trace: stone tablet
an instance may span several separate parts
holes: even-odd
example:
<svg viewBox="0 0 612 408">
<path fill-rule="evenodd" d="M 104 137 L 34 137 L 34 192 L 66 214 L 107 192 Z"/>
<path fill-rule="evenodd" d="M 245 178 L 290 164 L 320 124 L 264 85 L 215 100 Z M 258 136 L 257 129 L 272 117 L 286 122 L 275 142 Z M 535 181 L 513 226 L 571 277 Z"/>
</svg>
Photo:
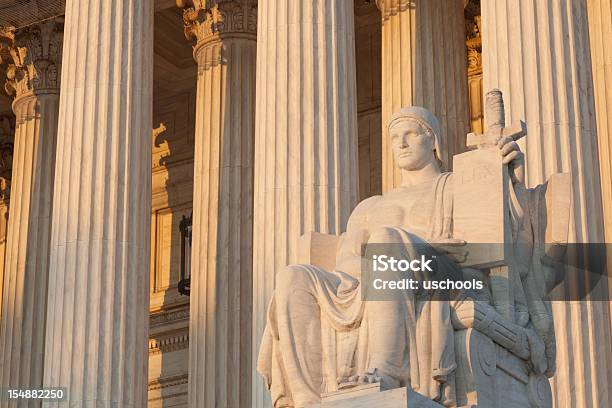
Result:
<svg viewBox="0 0 612 408">
<path fill-rule="evenodd" d="M 507 166 L 503 165 L 501 156 L 497 148 L 483 148 L 454 156 L 453 167 L 454 177 L 453 228 L 454 237 L 467 241 L 469 255 L 467 261 L 463 266 L 478 267 L 484 268 L 504 265 L 508 255 L 505 252 L 503 243 L 510 242 L 509 235 L 508 191 L 510 183 Z M 500 245 L 476 245 L 481 243 L 494 244 Z"/>
</svg>

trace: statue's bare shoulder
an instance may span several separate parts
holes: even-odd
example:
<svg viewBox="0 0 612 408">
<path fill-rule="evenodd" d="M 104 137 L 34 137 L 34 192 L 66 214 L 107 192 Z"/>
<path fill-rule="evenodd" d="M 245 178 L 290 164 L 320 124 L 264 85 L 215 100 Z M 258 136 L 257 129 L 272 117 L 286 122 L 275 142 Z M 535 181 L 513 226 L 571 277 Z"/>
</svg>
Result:
<svg viewBox="0 0 612 408">
<path fill-rule="evenodd" d="M 359 203 L 353 211 L 349 219 L 347 226 L 347 232 L 354 230 L 366 228 L 368 219 L 368 216 L 375 206 L 383 200 L 383 195 L 377 195 L 367 198 Z"/>
</svg>

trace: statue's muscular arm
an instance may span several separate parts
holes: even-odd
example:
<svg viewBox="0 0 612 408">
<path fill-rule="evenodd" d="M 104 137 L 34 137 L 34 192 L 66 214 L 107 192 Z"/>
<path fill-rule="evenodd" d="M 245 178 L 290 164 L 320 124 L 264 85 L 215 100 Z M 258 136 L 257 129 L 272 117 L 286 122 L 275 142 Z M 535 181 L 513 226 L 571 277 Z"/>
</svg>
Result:
<svg viewBox="0 0 612 408">
<path fill-rule="evenodd" d="M 371 232 L 368 227 L 368 215 L 376 203 L 382 199 L 382 196 L 373 196 L 359 203 L 352 213 L 348 221 L 346 233 L 342 237 L 338 249 L 336 257 L 336 270 L 344 272 L 354 276 L 360 275 L 361 263 L 361 247 L 368 242 Z"/>
</svg>

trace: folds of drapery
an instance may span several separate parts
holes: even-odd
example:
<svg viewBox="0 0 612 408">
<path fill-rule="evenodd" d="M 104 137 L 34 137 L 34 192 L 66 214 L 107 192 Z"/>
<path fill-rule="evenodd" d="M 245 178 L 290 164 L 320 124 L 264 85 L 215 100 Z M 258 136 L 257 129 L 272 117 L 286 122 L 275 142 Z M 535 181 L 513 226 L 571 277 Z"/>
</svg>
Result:
<svg viewBox="0 0 612 408">
<path fill-rule="evenodd" d="M 311 384 L 313 395 L 337 390 L 339 381 L 370 369 L 369 364 L 370 346 L 368 340 L 373 333 L 368 333 L 371 319 L 378 317 L 369 310 L 368 302 L 362 300 L 360 278 L 338 271 L 328 272 L 313 265 L 298 265 L 309 277 L 309 291 L 320 312 L 312 316 L 320 326 L 321 340 L 312 355 L 321 357 L 319 378 L 300 379 Z M 534 329 L 545 344 L 548 364 L 547 375 L 554 373 L 555 345 L 551 305 L 546 299 L 552 285 L 548 277 L 552 274 L 542 262 L 544 240 L 540 210 L 547 190 L 541 186 L 532 190 L 510 184 L 509 207 L 513 242 L 515 246 L 517 262 L 514 266 L 518 272 L 513 279 L 517 316 L 523 325 Z M 405 336 L 408 352 L 403 361 L 404 376 L 400 379 L 416 391 L 450 407 L 455 401 L 454 379 L 455 361 L 453 331 L 450 316 L 452 304 L 447 301 L 432 301 L 414 298 L 413 294 L 406 290 L 404 322 L 398 322 L 398 335 Z M 296 380 L 296 372 L 287 373 L 287 365 L 296 366 L 286 360 L 309 350 L 283 350 L 281 338 L 294 338 L 302 336 L 299 325 L 279 327 L 278 320 L 286 310 L 277 304 L 275 292 L 269 304 L 267 325 L 262 342 L 257 369 L 264 377 L 271 392 L 274 406 L 297 406 L 291 389 Z M 452 238 L 452 173 L 444 173 L 438 177 L 430 196 L 422 199 L 432 201 L 426 208 L 432 208 L 429 229 L 431 238 Z M 420 239 L 400 226 L 393 229 L 403 244 L 423 244 L 430 238 Z M 313 374 L 301 370 L 297 375 L 307 377 Z M 457 269 L 456 265 L 448 264 L 447 269 Z M 411 252 L 407 257 L 421 255 Z"/>
</svg>

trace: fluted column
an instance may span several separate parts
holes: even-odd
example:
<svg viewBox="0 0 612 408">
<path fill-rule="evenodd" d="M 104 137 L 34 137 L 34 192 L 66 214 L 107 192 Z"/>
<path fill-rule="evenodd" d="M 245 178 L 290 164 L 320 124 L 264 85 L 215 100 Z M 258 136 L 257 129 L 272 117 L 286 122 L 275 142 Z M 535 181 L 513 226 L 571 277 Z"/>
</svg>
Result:
<svg viewBox="0 0 612 408">
<path fill-rule="evenodd" d="M 4 190 L 0 194 L 0 316 L 2 316 L 2 301 L 4 278 L 4 263 L 6 256 L 6 245 L 8 224 L 9 200 L 9 196 L 4 194 Z M 0 184 L 5 184 L 5 179 L 0 178 Z M 2 189 L 1 185 L 0 189 Z"/>
<path fill-rule="evenodd" d="M 571 172 L 573 183 L 573 211 L 569 238 L 575 242 L 604 242 L 601 196 L 593 96 L 592 74 L 590 60 L 586 0 L 540 0 L 536 1 L 482 0 L 482 8 L 484 89 L 500 88 L 503 92 L 506 103 L 506 123 L 521 119 L 526 120 L 529 135 L 521 141 L 527 160 L 527 180 L 530 187 L 543 182 L 554 172 Z M 609 406 L 611 379 L 607 368 L 611 357 L 609 308 L 606 302 L 568 302 L 553 303 L 557 343 L 557 373 L 552 381 L 556 407 L 594 407 Z"/>
<path fill-rule="evenodd" d="M 267 304 L 275 285 L 275 275 L 282 267 L 297 261 L 298 238 L 309 230 L 337 235 L 345 229 L 348 217 L 358 198 L 355 44 L 352 1 L 334 0 L 290 1 L 282 0 L 259 0 L 257 56 L 257 101 L 255 141 L 254 284 L 254 357 L 256 359 L 266 319 Z M 268 393 L 260 376 L 254 372 L 253 408 L 270 406 Z"/>
<path fill-rule="evenodd" d="M 12 107 L 16 117 L 11 185 L 11 215 L 8 220 L 5 259 L 2 317 L 0 321 L 0 387 L 16 388 L 41 387 L 43 379 L 44 347 L 51 221 L 59 98 L 63 22 L 61 18 L 39 23 L 11 34 L 14 38 L 10 50 L 12 61 L 8 64 L 6 90 L 15 96 Z M 25 402 L 14 402 L 9 406 L 26 406 Z"/>
<path fill-rule="evenodd" d="M 612 243 L 612 105 L 612 90 L 610 86 L 612 82 L 612 49 L 609 44 L 612 37 L 612 0 L 587 0 L 590 44 L 595 101 L 595 109 L 599 150 L 601 181 L 604 213 L 606 242 Z"/>
<path fill-rule="evenodd" d="M 147 402 L 147 370 L 148 310 L 150 251 L 153 14 L 153 2 L 142 0 L 66 0 L 64 47 L 53 208 L 44 383 L 48 387 L 64 386 L 68 388 L 68 400 L 60 406 L 89 407 L 145 407 Z"/>
<path fill-rule="evenodd" d="M 14 144 L 14 128 L 9 117 L 5 116 L 0 116 L 0 318 L 2 318 L 2 300 L 4 276 L 7 234 L 8 226 L 8 216 L 10 196 L 10 185 L 11 179 Z"/>
<path fill-rule="evenodd" d="M 604 221 L 604 230 L 606 243 L 612 243 L 612 90 L 609 86 L 612 82 L 612 49 L 609 42 L 612 37 L 612 0 L 587 0 L 590 44 L 594 87 L 596 120 L 597 124 L 597 136 L 599 151 L 599 155 Z M 608 266 L 609 276 L 612 276 L 612 265 L 609 261 Z M 612 259 L 612 253 L 608 253 L 608 259 Z M 612 280 L 609 287 L 612 292 Z M 612 301 L 610 307 L 612 313 Z"/>
<path fill-rule="evenodd" d="M 257 10 L 257 0 L 216 0 L 194 7 L 192 2 L 184 11 L 185 31 L 188 38 L 195 38 L 194 57 L 198 65 L 195 138 L 193 214 L 190 305 L 189 407 L 234 407 L 251 408 L 252 253 L 253 203 L 253 165 L 255 122 L 255 89 Z"/>
<path fill-rule="evenodd" d="M 463 151 L 465 146 L 465 136 L 469 129 L 468 97 L 466 68 L 467 64 L 465 40 L 464 0 L 376 0 L 382 16 L 382 145 L 383 156 L 382 163 L 383 191 L 387 191 L 401 184 L 401 174 L 394 164 L 388 135 L 387 126 L 391 115 L 402 107 L 412 105 L 422 106 L 431 110 L 440 120 L 446 148 L 445 161 L 450 166 L 452 156 Z"/>
</svg>

